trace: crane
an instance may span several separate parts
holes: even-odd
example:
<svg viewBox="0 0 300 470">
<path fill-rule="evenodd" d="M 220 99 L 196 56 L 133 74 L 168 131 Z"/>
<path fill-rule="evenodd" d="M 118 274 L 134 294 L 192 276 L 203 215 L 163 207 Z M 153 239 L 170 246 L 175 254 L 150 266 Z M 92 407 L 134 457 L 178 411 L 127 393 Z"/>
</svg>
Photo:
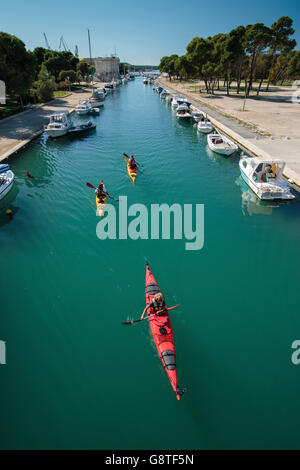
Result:
<svg viewBox="0 0 300 470">
<path fill-rule="evenodd" d="M 49 43 L 45 32 L 43 33 L 46 45 L 46 48 L 50 50 L 51 50 L 50 44 Z"/>
<path fill-rule="evenodd" d="M 61 36 L 59 46 L 59 50 L 61 50 L 62 46 L 65 51 L 70 51 L 63 37 L 64 36 Z"/>
</svg>

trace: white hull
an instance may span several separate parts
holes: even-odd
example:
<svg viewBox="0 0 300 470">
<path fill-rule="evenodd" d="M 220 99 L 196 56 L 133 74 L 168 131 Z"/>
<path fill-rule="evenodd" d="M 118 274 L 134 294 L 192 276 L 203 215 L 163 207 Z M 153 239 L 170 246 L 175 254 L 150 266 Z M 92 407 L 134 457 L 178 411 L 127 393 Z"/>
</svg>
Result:
<svg viewBox="0 0 300 470">
<path fill-rule="evenodd" d="M 181 120 L 189 120 L 191 119 L 191 115 L 188 113 L 181 115 L 176 114 L 176 117 Z"/>
<path fill-rule="evenodd" d="M 200 121 L 199 123 L 198 121 L 197 130 L 200 132 L 206 134 L 208 134 L 213 131 L 213 127 L 211 123 L 204 123 Z"/>
<path fill-rule="evenodd" d="M 90 100 L 89 102 L 92 107 L 93 108 L 102 106 L 104 105 L 103 101 L 105 100 L 94 100 L 96 101 Z"/>
<path fill-rule="evenodd" d="M 8 179 L 7 183 L 0 185 L 0 200 L 5 197 L 5 196 L 11 189 L 13 185 L 14 178 L 14 174 L 10 169 L 8 172 L 4 173 L 3 172 L 0 176 L 1 179 L 1 176 L 4 177 L 6 176 Z"/>
<path fill-rule="evenodd" d="M 214 134 L 212 135 L 208 135 L 207 138 L 208 145 L 210 149 L 216 153 L 220 154 L 220 155 L 228 157 L 234 153 L 238 150 L 238 146 L 236 144 L 226 137 L 220 134 Z M 218 139 L 218 138 L 222 139 L 224 143 L 216 144 L 213 141 L 213 139 Z"/>
<path fill-rule="evenodd" d="M 46 128 L 45 130 L 48 135 L 48 136 L 53 138 L 63 136 L 67 134 L 69 129 L 70 128 L 60 129 L 48 129 Z"/>
<path fill-rule="evenodd" d="M 264 200 L 291 200 L 296 197 L 290 192 L 289 185 L 281 175 L 273 179 L 273 178 L 268 182 L 255 181 L 253 177 L 253 173 L 252 169 L 249 164 L 245 168 L 243 165 L 244 158 L 241 158 L 239 165 L 241 173 L 242 178 L 245 182 L 251 189 L 256 195 L 259 199 Z"/>
</svg>

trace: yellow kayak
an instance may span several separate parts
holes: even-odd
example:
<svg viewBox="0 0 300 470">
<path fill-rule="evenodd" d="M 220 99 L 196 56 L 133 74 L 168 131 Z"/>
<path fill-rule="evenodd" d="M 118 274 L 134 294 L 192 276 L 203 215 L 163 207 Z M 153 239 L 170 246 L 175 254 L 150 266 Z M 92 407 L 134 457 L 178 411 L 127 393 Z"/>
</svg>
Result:
<svg viewBox="0 0 300 470">
<path fill-rule="evenodd" d="M 98 196 L 96 196 L 96 205 L 98 214 L 100 217 L 103 216 L 105 209 L 105 208 L 107 201 L 107 196 L 105 196 L 101 202 Z M 105 192 L 106 190 L 105 185 L 103 188 Z"/>
<path fill-rule="evenodd" d="M 134 183 L 137 176 L 138 169 L 137 168 L 133 170 L 133 168 L 132 170 L 127 162 L 127 168 L 128 174 L 131 179 L 133 182 Z"/>
</svg>

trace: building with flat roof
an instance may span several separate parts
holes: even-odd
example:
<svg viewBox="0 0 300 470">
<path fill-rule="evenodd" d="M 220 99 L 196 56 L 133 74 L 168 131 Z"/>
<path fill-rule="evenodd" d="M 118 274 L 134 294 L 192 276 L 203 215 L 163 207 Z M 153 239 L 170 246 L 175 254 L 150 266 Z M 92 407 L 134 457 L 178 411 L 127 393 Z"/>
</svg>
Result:
<svg viewBox="0 0 300 470">
<path fill-rule="evenodd" d="M 119 70 L 120 58 L 113 56 L 111 57 L 105 57 L 93 58 L 92 63 L 95 67 L 95 78 L 103 82 L 108 82 L 115 78 L 119 77 Z M 84 59 L 90 64 L 91 61 L 90 59 Z"/>
</svg>

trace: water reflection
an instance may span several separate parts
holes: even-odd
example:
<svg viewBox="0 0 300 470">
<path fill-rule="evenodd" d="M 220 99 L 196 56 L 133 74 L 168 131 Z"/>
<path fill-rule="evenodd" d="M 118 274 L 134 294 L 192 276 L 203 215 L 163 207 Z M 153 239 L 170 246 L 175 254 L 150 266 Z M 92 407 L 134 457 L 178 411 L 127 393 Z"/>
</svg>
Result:
<svg viewBox="0 0 300 470">
<path fill-rule="evenodd" d="M 242 211 L 243 215 L 247 215 L 247 213 L 251 216 L 255 214 L 271 215 L 273 209 L 278 207 L 281 205 L 277 202 L 273 201 L 264 201 L 260 200 L 244 181 L 240 175 L 234 182 L 241 188 L 242 192 Z"/>
</svg>

